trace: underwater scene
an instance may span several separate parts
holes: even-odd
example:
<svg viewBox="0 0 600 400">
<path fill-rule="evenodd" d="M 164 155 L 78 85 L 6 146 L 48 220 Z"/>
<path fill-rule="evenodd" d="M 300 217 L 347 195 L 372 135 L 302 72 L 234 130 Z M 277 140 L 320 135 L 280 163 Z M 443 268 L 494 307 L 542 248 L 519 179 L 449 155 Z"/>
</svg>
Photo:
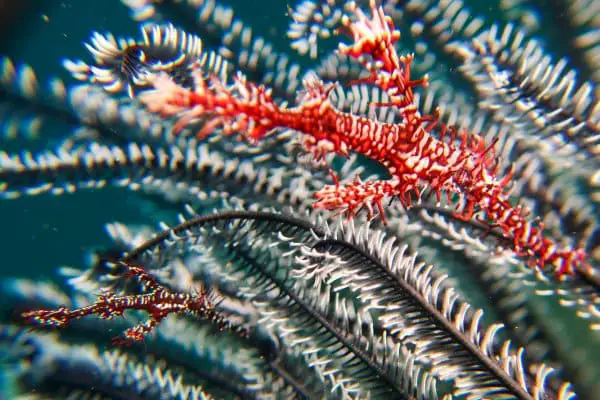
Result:
<svg viewBox="0 0 600 400">
<path fill-rule="evenodd" d="M 600 399 L 600 0 L 130 0 L 8 1 L 0 1 L 0 218 L 2 226 L 0 277 L 0 400 L 98 399 L 518 399 L 523 400 Z"/>
</svg>

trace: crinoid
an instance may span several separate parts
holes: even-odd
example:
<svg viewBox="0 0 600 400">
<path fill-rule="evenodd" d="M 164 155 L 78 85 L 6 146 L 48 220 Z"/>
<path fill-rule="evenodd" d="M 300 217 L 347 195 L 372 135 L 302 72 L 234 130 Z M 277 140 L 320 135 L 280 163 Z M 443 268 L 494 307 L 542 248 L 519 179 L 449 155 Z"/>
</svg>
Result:
<svg viewBox="0 0 600 400">
<path fill-rule="evenodd" d="M 60 39 L 74 48 L 45 44 L 65 70 L 45 91 L 39 77 L 48 75 L 48 55 L 40 66 L 10 43 L 2 49 L 0 85 L 0 215 L 9 233 L 1 243 L 6 269 L 0 313 L 0 397 L 17 398 L 25 394 L 39 398 L 250 399 L 595 399 L 600 375 L 600 298 L 598 206 L 600 190 L 598 72 L 597 1 L 536 2 L 424 0 L 268 2 L 272 28 L 244 2 L 207 0 L 147 1 L 125 0 L 98 8 L 110 19 L 88 22 L 85 44 L 70 36 Z M 86 11 L 62 10 L 44 13 L 43 24 L 52 24 Z M 47 278 L 58 263 L 57 278 Z M 104 224 L 108 238 L 98 234 Z"/>
</svg>

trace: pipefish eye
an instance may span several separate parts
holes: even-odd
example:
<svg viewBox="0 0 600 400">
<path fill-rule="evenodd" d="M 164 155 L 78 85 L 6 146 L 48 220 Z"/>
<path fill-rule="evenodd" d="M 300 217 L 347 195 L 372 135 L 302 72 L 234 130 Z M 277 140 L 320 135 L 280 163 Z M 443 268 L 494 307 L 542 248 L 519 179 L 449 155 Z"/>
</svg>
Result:
<svg viewBox="0 0 600 400">
<path fill-rule="evenodd" d="M 147 87 L 149 83 L 147 79 L 148 73 L 152 70 L 151 66 L 146 62 L 148 58 L 142 46 L 134 45 L 124 51 L 121 63 L 121 72 L 128 83 L 126 87 L 129 97 L 134 97 L 137 88 Z"/>
<path fill-rule="evenodd" d="M 143 49 L 139 45 L 135 45 L 129 47 L 124 50 L 122 59 L 121 60 L 121 72 L 126 75 L 131 76 L 139 73 L 139 68 L 143 67 L 146 61 L 146 55 Z"/>
</svg>

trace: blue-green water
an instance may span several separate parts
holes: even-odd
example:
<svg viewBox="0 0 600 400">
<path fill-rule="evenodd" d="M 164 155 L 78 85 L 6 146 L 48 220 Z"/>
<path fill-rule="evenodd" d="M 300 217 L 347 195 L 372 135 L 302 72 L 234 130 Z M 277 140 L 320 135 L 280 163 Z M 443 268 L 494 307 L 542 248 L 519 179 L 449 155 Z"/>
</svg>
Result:
<svg viewBox="0 0 600 400">
<path fill-rule="evenodd" d="M 451 112 L 444 111 L 454 106 L 461 114 L 459 125 L 478 113 L 486 120 L 482 133 L 489 142 L 495 131 L 490 126 L 507 129 L 509 139 L 500 140 L 498 146 L 507 146 L 512 139 L 519 143 L 516 148 L 500 155 L 502 167 L 515 163 L 517 170 L 515 181 L 517 195 L 512 199 L 516 202 L 521 198 L 532 210 L 532 218 L 540 217 L 549 225 L 548 236 L 563 244 L 567 243 L 583 247 L 588 252 L 590 265 L 595 269 L 598 264 L 598 169 L 600 164 L 597 159 L 598 111 L 591 111 L 598 102 L 598 92 L 595 88 L 597 76 L 593 52 L 584 54 L 585 46 L 576 49 L 574 44 L 582 42 L 580 35 L 597 31 L 598 27 L 582 16 L 572 17 L 576 1 L 527 1 L 511 10 L 505 10 L 506 3 L 502 1 L 484 2 L 472 1 L 463 3 L 430 1 L 386 2 L 403 36 L 400 53 L 417 51 L 414 75 L 420 76 L 429 71 L 432 84 L 431 92 L 438 90 L 436 100 L 442 109 L 443 120 L 457 122 Z M 526 266 L 525 260 L 519 258 L 499 277 L 490 277 L 494 273 L 493 259 L 497 254 L 495 246 L 506 243 L 491 235 L 483 240 L 488 247 L 483 250 L 476 244 L 470 249 L 468 239 L 457 239 L 454 248 L 438 235 L 452 237 L 451 230 L 444 230 L 443 223 L 436 224 L 422 214 L 414 211 L 392 215 L 389 226 L 375 225 L 372 229 L 382 229 L 389 235 L 397 235 L 398 247 L 405 243 L 410 244 L 410 251 L 419 252 L 421 260 L 434 265 L 434 273 L 449 275 L 448 286 L 453 288 L 475 308 L 482 308 L 485 312 L 484 322 L 489 325 L 497 321 L 504 323 L 508 327 L 498 340 L 511 339 L 515 346 L 524 346 L 536 362 L 548 363 L 560 370 L 560 376 L 549 385 L 556 392 L 559 381 L 570 380 L 579 397 L 593 399 L 598 387 L 597 380 L 600 375 L 600 340 L 598 336 L 600 289 L 587 281 L 576 281 L 574 290 L 570 283 L 553 282 L 551 273 L 548 283 L 537 280 L 530 270 L 524 278 L 509 275 Z M 99 137 L 80 143 L 127 147 L 129 142 L 145 143 L 144 130 L 137 127 L 129 132 L 122 122 L 100 123 L 80 117 L 76 106 L 51 98 L 48 94 L 48 80 L 55 77 L 63 80 L 69 94 L 78 83 L 62 66 L 63 59 L 81 59 L 93 64 L 92 58 L 84 46 L 94 31 L 103 34 L 111 33 L 118 37 L 140 38 L 140 23 L 132 19 L 130 10 L 118 1 L 94 0 L 68 2 L 48 1 L 32 1 L 25 8 L 15 11 L 0 40 L 0 56 L 17 66 L 17 71 L 23 71 L 21 65 L 28 64 L 35 72 L 40 91 L 32 98 L 26 96 L 18 87 L 18 79 L 7 79 L 9 67 L 4 69 L 5 77 L 0 86 L 0 151 L 11 156 L 28 151 L 34 154 L 55 150 L 84 128 L 101 132 Z M 191 198 L 173 190 L 173 195 L 163 192 L 149 194 L 144 191 L 134 191 L 108 184 L 104 189 L 78 190 L 74 194 L 27 196 L 27 189 L 42 183 L 75 184 L 87 177 L 83 167 L 70 171 L 57 172 L 49 178 L 41 173 L 8 175 L 8 162 L 0 160 L 0 219 L 4 233 L 0 245 L 1 260 L 0 277 L 29 279 L 32 284 L 49 281 L 56 283 L 62 290 L 69 291 L 64 278 L 57 273 L 57 267 L 67 266 L 84 269 L 90 266 L 90 254 L 115 249 L 115 245 L 106 232 L 106 224 L 117 221 L 132 226 L 147 226 L 157 232 L 163 229 L 158 223 L 178 224 L 177 214 L 183 211 L 183 204 Z M 463 66 L 456 54 L 449 50 L 444 34 L 451 38 L 450 42 L 470 48 L 471 38 L 459 26 L 455 19 L 452 28 L 442 34 L 436 27 L 433 9 L 438 11 L 436 4 L 446 10 L 452 4 L 450 8 L 460 5 L 469 16 L 463 20 L 471 23 L 478 16 L 483 19 L 483 31 L 495 23 L 501 26 L 514 21 L 518 29 L 524 28 L 526 40 L 533 39 L 554 64 L 564 57 L 566 68 L 560 75 L 567 75 L 566 70 L 572 70 L 578 86 L 588 81 L 592 89 L 585 100 L 590 103 L 581 114 L 587 116 L 589 125 L 584 128 L 590 131 L 587 141 L 578 140 L 576 135 L 562 126 L 539 133 L 535 118 L 519 114 L 510 107 L 521 100 L 526 102 L 535 97 L 535 90 L 524 84 L 523 95 L 508 102 L 509 115 L 498 117 L 498 107 L 486 105 L 486 100 L 497 101 L 496 96 L 483 94 L 474 73 Z M 151 339 L 142 346 L 122 350 L 138 362 L 155 365 L 143 357 L 149 355 L 166 360 L 160 369 L 182 373 L 186 384 L 200 384 L 217 397 L 267 398 L 271 392 L 278 392 L 281 398 L 302 397 L 298 382 L 306 384 L 304 396 L 310 398 L 341 398 L 344 389 L 332 388 L 330 382 L 310 367 L 293 369 L 299 365 L 305 366 L 310 361 L 293 353 L 296 349 L 285 341 L 285 335 L 262 320 L 258 324 L 256 315 L 249 316 L 237 305 L 232 307 L 234 315 L 241 314 L 253 332 L 260 332 L 248 342 L 228 333 L 204 335 L 215 341 L 205 345 L 208 350 L 223 354 L 250 349 L 255 352 L 249 358 L 266 382 L 263 392 L 253 390 L 244 380 L 255 377 L 243 369 L 242 361 L 231 368 L 216 356 L 212 358 L 198 355 L 180 343 L 176 343 L 177 332 L 160 332 L 157 340 Z M 65 398 L 70 392 L 76 398 L 100 394 L 108 398 L 191 398 L 177 393 L 167 396 L 151 384 L 147 391 L 118 384 L 118 377 L 127 379 L 131 371 L 118 371 L 116 379 L 103 369 L 102 373 L 71 363 L 76 357 L 54 343 L 39 352 L 55 348 L 64 350 L 64 359 L 52 354 L 53 365 L 63 367 L 66 375 L 73 374 L 74 378 L 61 381 L 55 377 L 51 365 L 31 363 L 35 367 L 48 373 L 32 377 L 21 363 L 33 356 L 23 349 L 24 355 L 11 353 L 11 348 L 22 350 L 21 344 L 8 333 L 9 326 L 19 330 L 24 322 L 15 318 L 14 311 L 46 304 L 35 296 L 45 297 L 40 288 L 30 293 L 18 286 L 6 283 L 3 295 L 0 335 L 0 363 L 6 373 L 0 375 L 0 399 L 9 398 L 16 393 L 38 393 L 53 398 Z M 282 187 L 270 191 L 252 182 L 237 181 L 230 175 L 218 172 L 211 177 L 199 179 L 189 170 L 181 175 L 165 177 L 175 182 L 184 182 L 188 185 L 182 192 L 197 186 L 200 191 L 215 191 L 215 199 L 194 198 L 194 207 L 199 214 L 213 213 L 213 206 L 222 212 L 233 207 L 231 202 L 221 202 L 223 198 L 240 197 L 248 208 L 252 203 L 258 208 L 269 207 L 272 212 L 290 211 L 298 216 L 302 208 L 311 203 L 311 184 L 318 188 L 331 182 L 326 172 L 300 162 L 291 164 L 278 158 L 286 155 L 289 149 L 281 144 L 265 148 L 264 153 L 271 157 L 266 161 L 257 161 L 253 164 L 257 171 L 273 174 L 272 182 L 282 180 Z M 231 7 L 236 17 L 241 18 L 246 26 L 251 26 L 254 37 L 260 36 L 273 45 L 274 52 L 286 54 L 291 60 L 299 65 L 302 74 L 323 65 L 326 56 L 333 56 L 339 36 L 319 40 L 319 51 L 316 59 L 298 54 L 290 48 L 291 40 L 286 37 L 291 12 L 302 2 L 232 0 L 218 4 Z M 281 246 L 281 237 L 265 237 L 266 244 L 257 245 L 259 255 L 248 255 L 238 248 L 231 232 L 220 232 L 213 246 L 219 247 L 231 239 L 232 255 L 225 255 L 191 247 L 176 259 L 186 264 L 196 282 L 202 280 L 209 281 L 233 299 L 245 299 L 243 295 L 259 297 L 268 291 L 259 284 L 245 292 L 240 287 L 247 282 L 252 282 L 252 273 L 245 270 L 245 278 L 233 283 L 223 283 L 206 264 L 193 258 L 200 255 L 214 257 L 215 269 L 227 268 L 231 265 L 245 265 L 241 260 L 247 257 L 260 264 L 272 267 L 277 261 L 261 259 L 262 255 L 273 252 L 275 260 L 285 259 L 285 251 L 268 245 L 269 240 Z M 228 29 L 211 22 L 196 23 L 194 12 L 180 4 L 166 1 L 157 8 L 162 15 L 154 21 L 171 22 L 177 27 L 203 37 L 205 49 L 229 54 L 221 40 Z M 121 331 L 123 326 L 92 323 L 73 326 L 70 330 L 58 330 L 58 341 L 74 348 L 74 344 L 85 343 L 88 349 L 103 351 L 110 348 L 110 338 Z M 455 393 L 457 398 L 465 398 L 465 393 L 458 393 L 456 377 L 449 377 L 429 365 L 429 359 L 425 356 L 416 363 L 433 375 L 440 393 Z M 272 85 L 269 74 L 273 72 L 274 66 L 250 67 L 235 57 L 230 58 L 232 70 L 239 68 L 252 79 Z M 229 147 L 237 138 L 225 139 L 225 144 L 211 144 L 210 149 L 224 159 L 250 163 L 252 159 L 251 151 L 246 149 L 239 155 Z M 275 366 L 262 351 L 261 345 L 276 336 L 283 343 L 277 353 L 281 358 L 281 364 Z M 335 352 L 320 342 L 321 357 L 332 358 L 332 365 L 340 366 L 340 374 L 358 375 L 355 371 L 339 360 Z M 556 104 L 559 94 L 552 92 L 536 99 L 542 114 L 559 108 Z M 199 322 L 182 319 L 185 329 L 178 339 L 195 338 L 191 332 L 204 332 L 206 326 Z M 289 86 L 274 84 L 276 100 L 293 104 L 296 97 L 294 93 L 288 93 Z M 426 332 L 408 333 L 409 338 L 402 344 L 411 351 L 419 340 L 436 342 Z M 470 239 L 485 236 L 481 227 L 463 224 L 448 218 L 448 222 L 465 229 Z M 303 185 L 309 186 L 304 199 L 293 201 L 279 193 L 289 189 L 297 189 Z M 359 161 L 367 170 L 361 175 L 364 180 L 372 172 L 384 175 L 385 171 L 366 158 Z M 109 170 L 89 179 L 105 179 L 111 181 L 122 176 L 123 171 Z M 537 185 L 527 175 L 527 164 L 538 165 L 543 165 L 536 170 L 542 183 Z M 450 359 L 457 350 L 439 338 L 440 352 Z M 12 127 L 17 125 L 22 127 L 35 118 L 42 120 L 40 129 L 17 129 L 15 135 Z M 370 243 L 376 264 L 382 267 L 385 251 Z M 355 306 L 361 305 L 363 300 L 351 291 L 337 288 Z M 516 75 L 509 62 L 502 63 L 492 60 L 500 71 L 496 77 L 504 73 Z M 147 139 L 154 149 L 172 149 L 172 142 Z M 314 322 L 309 321 L 298 329 L 310 340 L 318 341 L 320 335 L 306 333 Z M 556 293 L 547 297 L 538 296 L 533 289 L 562 292 L 572 290 L 561 299 Z M 361 342 L 339 326 L 344 325 L 328 314 L 337 303 L 324 314 L 339 324 L 336 332 Z M 46 331 L 33 330 L 31 342 L 36 349 Z M 570 294 L 583 305 L 576 307 L 567 307 L 560 305 Z M 124 93 L 106 95 L 124 104 L 131 102 Z M 524 304 L 511 309 L 511 302 L 520 294 L 525 294 Z M 4 194 L 15 188 L 23 194 L 17 199 L 8 199 Z M 340 67 L 329 74 L 346 78 L 353 73 L 343 73 Z M 528 137 L 540 138 L 541 146 L 529 145 Z M 350 245 L 360 249 L 360 239 L 346 239 Z M 589 10 L 600 9 L 598 1 L 590 0 Z M 579 114 L 570 106 L 564 106 L 566 115 Z M 172 286 L 175 279 L 164 274 L 160 277 Z M 93 301 L 97 288 L 83 294 L 90 296 L 87 301 Z M 389 364 L 383 363 L 384 375 L 391 375 Z M 341 7 L 342 1 L 328 1 L 333 8 Z M 342 161 L 337 159 L 333 164 L 340 174 Z M 436 206 L 432 196 L 424 200 L 428 206 Z M 131 179 L 145 183 L 133 172 L 129 173 Z M 426 66 L 420 60 L 432 60 L 432 65 Z M 345 105 L 346 109 L 357 108 L 358 100 L 351 106 Z M 190 293 L 189 281 L 185 281 L 189 286 L 179 290 Z M 216 342 L 218 335 L 224 335 L 224 342 Z M 283 265 L 273 273 L 285 273 Z M 517 46 L 512 50 L 515 54 L 524 49 Z M 254 49 L 255 53 L 264 50 L 264 45 Z M 284 171 L 285 177 L 281 178 L 275 171 Z M 392 398 L 387 391 L 380 398 Z M 236 55 L 243 50 L 231 47 Z M 508 398 L 528 398 L 515 396 L 512 391 Z M 587 311 L 591 313 L 588 319 L 582 315 Z M 371 317 L 376 319 L 380 316 L 375 311 Z M 356 378 L 357 383 L 362 389 L 363 382 Z M 215 375 L 210 375 L 213 361 Z M 362 112 L 372 118 L 374 113 Z M 290 284 L 289 291 L 298 289 Z M 379 383 L 380 375 L 372 378 Z M 375 323 L 375 329 L 385 329 Z M 230 380 L 231 387 L 222 383 Z M 405 366 L 401 360 L 396 367 Z M 395 229 L 398 225 L 408 230 Z M 94 381 L 100 375 L 104 380 Z M 531 376 L 536 374 L 532 365 Z M 285 380 L 286 373 L 293 377 Z M 350 41 L 342 35 L 344 43 Z M 577 125 L 569 119 L 570 126 Z M 420 6 L 431 12 L 426 13 Z M 357 397 L 364 393 L 359 390 Z M 362 102 L 368 103 L 369 97 Z M 444 93 L 451 97 L 444 98 Z M 360 336 L 367 336 L 364 331 Z M 104 276 L 97 279 L 108 279 Z"/>
</svg>

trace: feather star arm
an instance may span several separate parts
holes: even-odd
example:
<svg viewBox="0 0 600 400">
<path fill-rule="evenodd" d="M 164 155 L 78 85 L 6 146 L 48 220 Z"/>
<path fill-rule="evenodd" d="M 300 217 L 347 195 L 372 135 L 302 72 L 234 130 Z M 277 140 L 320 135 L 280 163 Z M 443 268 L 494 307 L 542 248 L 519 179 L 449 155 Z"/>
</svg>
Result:
<svg viewBox="0 0 600 400">
<path fill-rule="evenodd" d="M 499 177 L 495 160 L 494 143 L 486 145 L 480 136 L 457 131 L 438 122 L 438 114 L 422 115 L 414 101 L 413 88 L 427 85 L 427 77 L 419 80 L 410 79 L 412 56 L 398 56 L 394 44 L 401 37 L 389 17 L 371 0 L 371 19 L 353 4 L 354 19 L 344 18 L 342 22 L 355 41 L 350 45 L 340 45 L 341 52 L 358 59 L 370 73 L 368 80 L 390 94 L 390 105 L 398 107 L 402 118 L 398 123 L 386 123 L 339 111 L 330 102 L 328 97 L 333 85 L 326 85 L 313 75 L 303 80 L 304 88 L 294 108 L 277 105 L 267 87 L 249 82 L 239 73 L 230 86 L 214 77 L 205 78 L 199 68 L 194 71 L 195 88 L 188 89 L 178 85 L 162 74 L 153 78 L 154 89 L 140 94 L 140 99 L 151 111 L 180 118 L 174 130 L 179 131 L 195 119 L 207 118 L 198 134 L 201 138 L 219 129 L 226 135 L 237 133 L 251 141 L 256 141 L 275 128 L 293 129 L 303 136 L 303 144 L 319 159 L 331 153 L 347 156 L 350 152 L 359 153 L 378 162 L 387 169 L 391 177 L 389 181 L 363 182 L 358 179 L 345 185 L 327 185 L 316 193 L 315 207 L 341 211 L 350 217 L 364 207 L 372 216 L 374 208 L 383 216 L 382 201 L 387 198 L 398 198 L 404 207 L 410 207 L 412 192 L 419 197 L 426 188 L 436 194 L 438 201 L 442 193 L 455 194 L 461 199 L 455 213 L 456 218 L 470 220 L 477 211 L 482 213 L 484 222 L 499 229 L 512 244 L 512 250 L 533 260 L 538 267 L 553 265 L 557 275 L 574 274 L 577 267 L 590 268 L 585 261 L 586 255 L 583 249 L 559 248 L 557 244 L 543 235 L 543 226 L 528 219 L 528 211 L 510 203 L 507 186 L 511 184 L 512 172 Z M 433 135 L 432 130 L 439 130 L 438 135 Z"/>
</svg>

